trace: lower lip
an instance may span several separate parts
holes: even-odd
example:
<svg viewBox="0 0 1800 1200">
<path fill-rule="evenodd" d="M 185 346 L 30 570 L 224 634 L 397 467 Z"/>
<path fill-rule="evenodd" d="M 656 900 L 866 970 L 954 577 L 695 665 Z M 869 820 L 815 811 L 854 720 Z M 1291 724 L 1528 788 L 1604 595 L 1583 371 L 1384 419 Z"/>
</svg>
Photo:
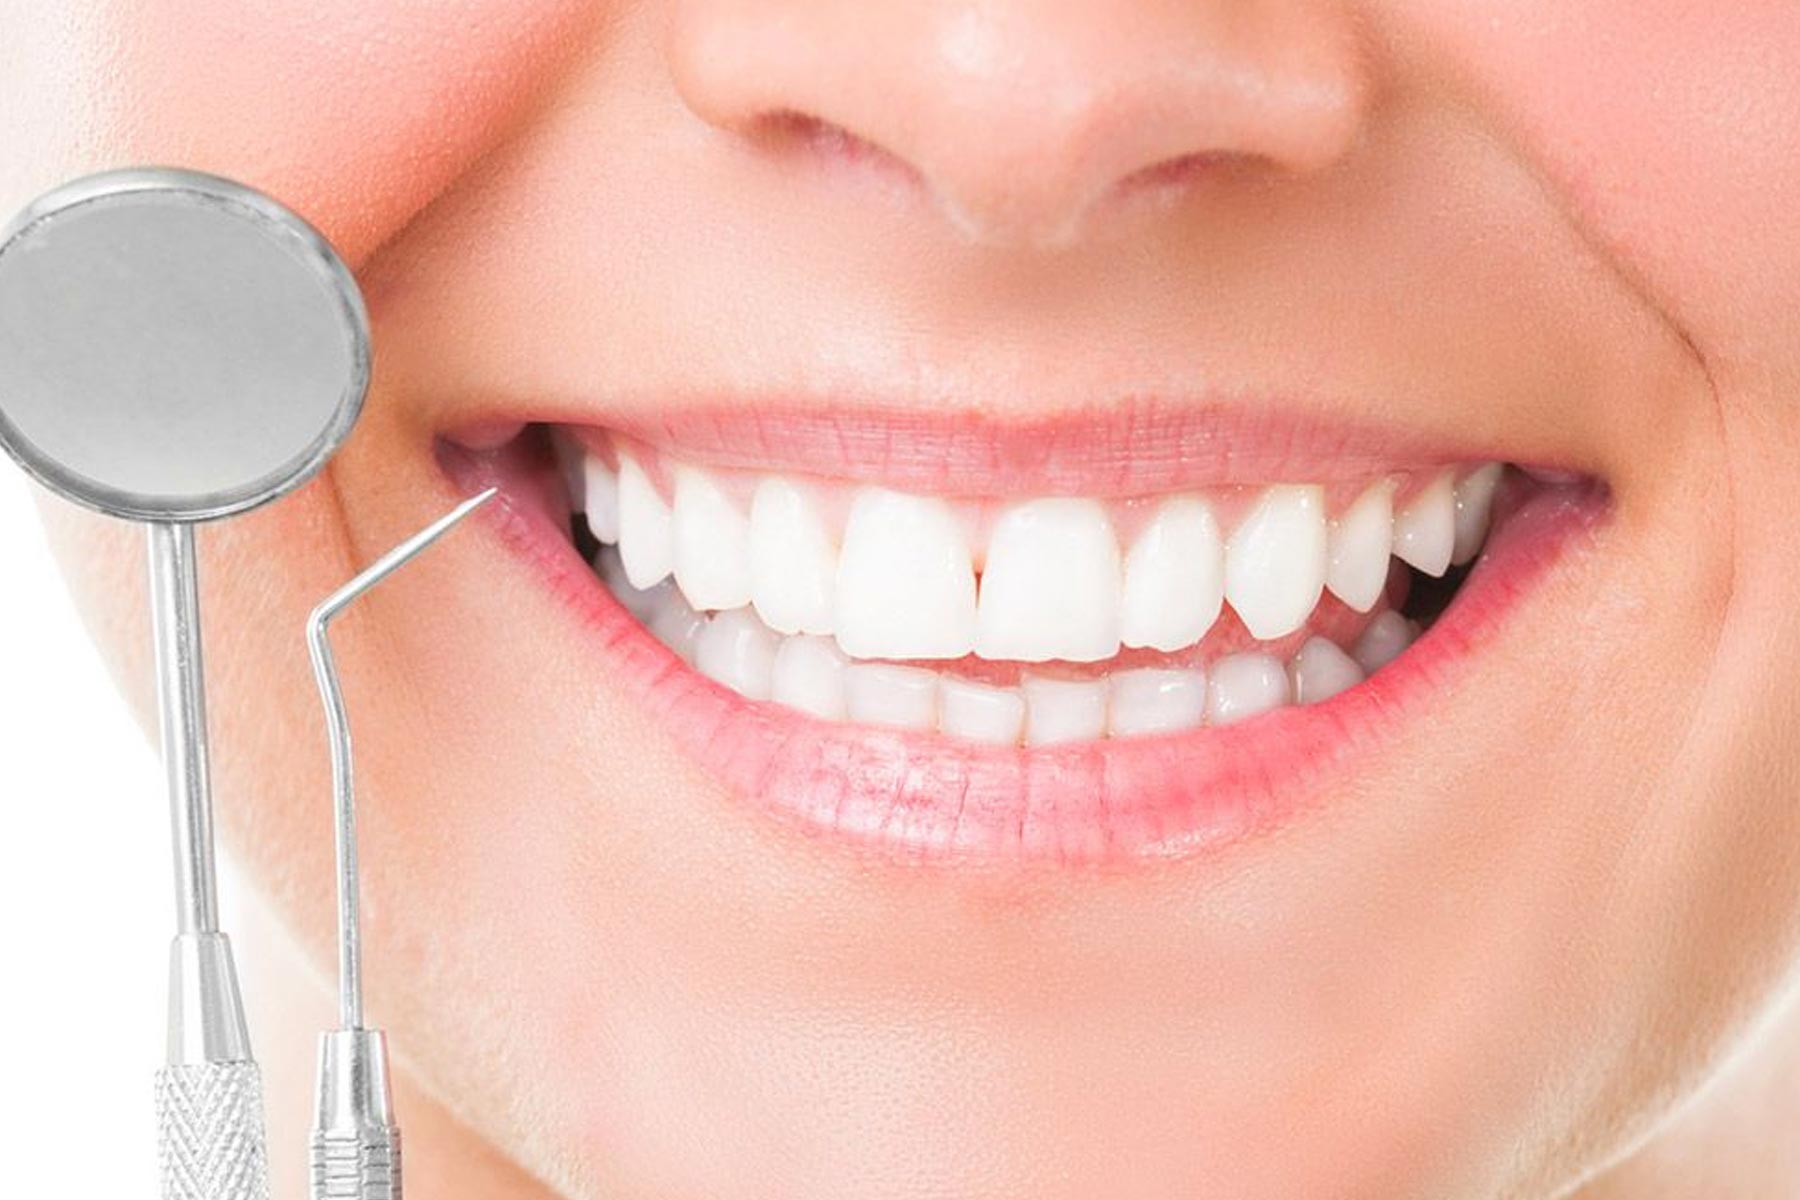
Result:
<svg viewBox="0 0 1800 1200">
<path fill-rule="evenodd" d="M 608 678 L 620 681 L 681 749 L 745 804 L 809 835 L 905 862 L 949 864 L 1112 864 L 1209 854 L 1291 822 L 1316 806 L 1333 776 L 1382 751 L 1408 722 L 1426 717 L 1432 695 L 1457 684 L 1491 634 L 1576 538 L 1592 529 L 1604 509 L 1594 489 L 1539 490 L 1496 526 L 1480 559 L 1447 610 L 1408 651 L 1363 683 L 1320 705 L 1287 707 L 1238 725 L 1159 736 L 1021 749 L 978 746 L 935 735 L 823 722 L 771 703 L 753 702 L 699 674 L 653 637 L 603 586 L 543 506 L 504 489 L 514 484 L 493 461 L 446 446 L 444 466 L 464 490 L 500 485 L 503 494 L 484 516 L 592 631 Z"/>
</svg>

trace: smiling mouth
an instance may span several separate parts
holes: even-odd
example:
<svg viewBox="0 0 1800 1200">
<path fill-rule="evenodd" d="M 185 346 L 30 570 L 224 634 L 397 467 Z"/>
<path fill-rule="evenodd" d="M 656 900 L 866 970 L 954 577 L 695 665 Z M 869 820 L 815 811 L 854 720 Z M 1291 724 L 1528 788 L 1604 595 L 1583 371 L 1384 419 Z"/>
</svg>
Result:
<svg viewBox="0 0 1800 1200">
<path fill-rule="evenodd" d="M 999 495 L 917 487 L 927 473 L 966 484 L 980 472 L 912 457 L 891 479 L 805 468 L 798 453 L 771 470 L 706 438 L 664 444 L 635 430 L 530 423 L 480 452 L 449 442 L 442 460 L 463 485 L 501 484 L 507 535 L 597 627 L 609 670 L 729 790 L 792 823 L 910 859 L 1100 861 L 1158 858 L 1225 844 L 1298 813 L 1354 747 L 1368 753 L 1451 680 L 1576 532 L 1590 529 L 1607 505 L 1599 480 L 1476 456 L 1314 457 L 1317 476 L 1221 480 L 1173 455 L 1143 455 L 1151 469 L 1080 477 L 1047 469 L 1007 466 L 1009 485 L 1040 477 L 1056 488 Z M 771 436 L 763 420 L 738 446 Z"/>
</svg>

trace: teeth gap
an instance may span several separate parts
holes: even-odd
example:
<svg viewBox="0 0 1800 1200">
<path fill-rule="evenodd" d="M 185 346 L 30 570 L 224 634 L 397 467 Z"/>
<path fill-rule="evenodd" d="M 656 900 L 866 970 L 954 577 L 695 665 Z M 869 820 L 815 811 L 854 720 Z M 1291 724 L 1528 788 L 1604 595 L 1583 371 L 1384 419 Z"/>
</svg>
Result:
<svg viewBox="0 0 1800 1200">
<path fill-rule="evenodd" d="M 1459 565 L 1452 565 L 1441 577 L 1434 577 L 1406 567 L 1408 578 L 1405 602 L 1398 608 L 1403 616 L 1419 623 L 1422 629 L 1429 629 L 1449 606 L 1467 578 L 1474 565 L 1473 561 Z"/>
</svg>

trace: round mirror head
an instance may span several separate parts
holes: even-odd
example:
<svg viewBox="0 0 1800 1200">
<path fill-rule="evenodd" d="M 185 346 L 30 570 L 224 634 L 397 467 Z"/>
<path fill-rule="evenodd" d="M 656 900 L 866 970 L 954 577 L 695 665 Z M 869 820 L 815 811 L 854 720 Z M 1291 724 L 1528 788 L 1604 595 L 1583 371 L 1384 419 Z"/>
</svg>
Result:
<svg viewBox="0 0 1800 1200">
<path fill-rule="evenodd" d="M 60 187 L 36 201 L 0 232 L 0 443 L 38 481 L 75 502 L 111 515 L 139 520 L 200 521 L 245 511 L 296 488 L 318 470 L 347 435 L 362 407 L 370 371 L 367 313 L 352 275 L 320 234 L 298 216 L 266 196 L 219 177 L 167 169 L 136 169 L 96 174 Z"/>
</svg>

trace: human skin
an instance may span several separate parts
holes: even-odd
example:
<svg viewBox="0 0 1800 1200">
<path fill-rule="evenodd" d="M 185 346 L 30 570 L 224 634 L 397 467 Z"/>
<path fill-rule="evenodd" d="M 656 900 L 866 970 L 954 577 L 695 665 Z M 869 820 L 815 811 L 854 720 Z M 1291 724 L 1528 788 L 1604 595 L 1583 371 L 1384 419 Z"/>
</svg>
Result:
<svg viewBox="0 0 1800 1200">
<path fill-rule="evenodd" d="M 699 766 L 582 616 L 509 546 L 499 517 L 460 531 L 362 605 L 335 635 L 359 741 L 369 1009 L 396 1045 L 413 1186 L 440 1196 L 1779 1197 L 1800 1186 L 1785 1127 L 1800 1096 L 1791 983 L 1800 948 L 1800 624 L 1791 528 L 1800 477 L 1800 10 L 1782 0 L 1720 5 L 1592 0 L 1185 3 L 722 0 L 641 3 L 147 0 L 1 8 L 0 210 L 76 173 L 131 162 L 169 162 L 234 176 L 289 201 L 336 242 L 366 288 L 378 350 L 375 386 L 358 431 L 322 477 L 282 503 L 202 535 L 220 831 L 292 954 L 246 984 L 263 1002 L 279 1147 L 296 1143 L 310 1021 L 332 956 L 327 760 L 299 633 L 312 603 L 458 496 L 437 448 L 524 397 L 598 425 L 613 411 L 828 394 L 837 406 L 933 409 L 992 429 L 1142 396 L 1224 394 L 1449 438 L 1605 480 L 1607 510 L 1378 749 L 1326 773 L 1277 834 L 1118 868 L 890 861 L 779 826 Z M 153 719 L 137 535 L 51 503 L 45 516 L 83 612 L 140 714 Z M 854 141 L 795 137 L 782 112 L 848 131 Z M 1146 197 L 1143 172 L 1201 156 Z"/>
</svg>

